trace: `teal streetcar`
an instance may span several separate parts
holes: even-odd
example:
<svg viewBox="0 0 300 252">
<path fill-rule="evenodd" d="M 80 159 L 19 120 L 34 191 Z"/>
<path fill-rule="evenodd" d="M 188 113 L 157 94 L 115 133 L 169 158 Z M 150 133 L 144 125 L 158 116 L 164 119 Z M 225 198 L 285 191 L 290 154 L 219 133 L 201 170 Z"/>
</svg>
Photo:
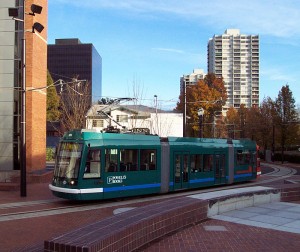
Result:
<svg viewBox="0 0 300 252">
<path fill-rule="evenodd" d="M 55 196 L 63 198 L 78 200 L 94 200 L 160 193 L 165 193 L 178 190 L 213 186 L 257 179 L 257 155 L 256 142 L 249 140 L 215 139 L 183 138 L 177 137 L 161 138 L 153 135 L 133 134 L 99 133 L 86 130 L 74 130 L 66 133 L 60 142 L 57 151 L 53 179 L 49 187 Z"/>
</svg>

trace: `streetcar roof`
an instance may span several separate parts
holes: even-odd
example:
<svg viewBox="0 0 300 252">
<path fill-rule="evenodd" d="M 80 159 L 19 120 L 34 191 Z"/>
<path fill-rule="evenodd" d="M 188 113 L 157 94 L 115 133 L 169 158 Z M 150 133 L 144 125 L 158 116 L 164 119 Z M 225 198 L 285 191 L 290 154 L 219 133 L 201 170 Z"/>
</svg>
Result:
<svg viewBox="0 0 300 252">
<path fill-rule="evenodd" d="M 102 133 L 91 131 L 82 131 L 74 130 L 66 133 L 65 134 L 62 140 L 63 141 L 82 141 L 95 142 L 96 145 L 134 145 L 141 144 L 139 145 L 145 144 L 158 145 L 160 144 L 160 140 L 159 136 L 151 135 L 136 134 L 110 133 Z"/>
<path fill-rule="evenodd" d="M 71 130 L 73 131 L 66 132 L 62 140 L 71 141 L 83 141 L 96 142 L 101 145 L 135 145 L 139 144 L 156 145 L 160 145 L 160 141 L 165 141 L 171 145 L 188 145 L 192 146 L 194 145 L 213 146 L 217 146 L 224 147 L 229 145 L 227 144 L 231 144 L 235 147 L 256 148 L 256 143 L 248 139 L 241 139 L 237 140 L 227 139 L 207 138 L 177 137 L 169 137 L 161 139 L 159 136 L 155 135 L 134 134 L 114 133 L 103 133 L 92 130 Z"/>
</svg>

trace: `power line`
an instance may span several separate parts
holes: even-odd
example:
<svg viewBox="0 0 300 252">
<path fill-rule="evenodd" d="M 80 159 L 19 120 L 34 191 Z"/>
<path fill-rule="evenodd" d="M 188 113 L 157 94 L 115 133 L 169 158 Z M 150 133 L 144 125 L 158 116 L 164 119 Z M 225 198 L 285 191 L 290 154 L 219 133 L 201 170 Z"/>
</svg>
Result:
<svg viewBox="0 0 300 252">
<path fill-rule="evenodd" d="M 50 76 L 54 75 L 59 77 L 68 79 L 72 80 L 75 78 L 73 77 L 65 76 L 60 74 L 54 73 L 49 71 L 49 73 L 52 75 Z"/>
</svg>

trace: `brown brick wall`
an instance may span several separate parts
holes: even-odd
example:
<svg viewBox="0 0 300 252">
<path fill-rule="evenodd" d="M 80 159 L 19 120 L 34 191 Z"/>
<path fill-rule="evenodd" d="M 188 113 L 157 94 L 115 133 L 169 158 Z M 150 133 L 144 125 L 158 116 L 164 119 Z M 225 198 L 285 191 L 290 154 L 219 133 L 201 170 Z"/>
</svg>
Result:
<svg viewBox="0 0 300 252">
<path fill-rule="evenodd" d="M 285 185 L 286 187 L 282 189 L 281 194 L 281 201 L 287 202 L 300 201 L 300 185 L 298 184 L 292 184 L 294 185 L 289 185 L 289 187 L 286 186 L 288 185 Z"/>
<path fill-rule="evenodd" d="M 26 12 L 30 12 L 30 8 L 33 3 L 43 7 L 42 13 L 34 16 L 26 15 L 25 20 L 25 30 L 32 30 L 32 26 L 35 22 L 39 22 L 44 26 L 44 30 L 39 35 L 38 31 L 34 34 L 30 32 L 26 32 L 25 36 L 26 40 L 26 88 L 29 89 L 43 87 L 47 86 L 47 29 L 48 7 L 48 0 L 26 0 Z M 26 92 L 26 150 L 27 170 L 28 172 L 40 169 L 45 168 L 46 156 L 46 89 L 39 91 L 30 91 Z"/>
<path fill-rule="evenodd" d="M 135 209 L 123 214 L 116 215 L 73 231 L 54 239 L 44 242 L 44 251 L 52 252 L 55 251 L 85 251 L 89 252 L 112 251 L 133 251 L 152 241 L 183 228 L 202 221 L 207 218 L 207 201 L 202 201 L 185 197 L 180 199 L 180 204 L 178 204 L 178 199 L 173 199 Z"/>
</svg>

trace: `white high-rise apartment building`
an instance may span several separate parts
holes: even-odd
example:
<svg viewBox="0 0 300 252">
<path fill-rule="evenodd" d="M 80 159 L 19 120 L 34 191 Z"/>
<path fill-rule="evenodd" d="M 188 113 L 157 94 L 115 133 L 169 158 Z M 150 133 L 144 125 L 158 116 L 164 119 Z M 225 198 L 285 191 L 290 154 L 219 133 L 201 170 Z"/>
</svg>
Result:
<svg viewBox="0 0 300 252">
<path fill-rule="evenodd" d="M 189 85 L 195 85 L 197 84 L 199 80 L 203 80 L 205 76 L 204 70 L 202 69 L 195 69 L 194 68 L 193 73 L 187 75 L 183 75 L 180 79 L 180 93 L 182 93 L 184 92 L 184 88 Z"/>
<path fill-rule="evenodd" d="M 227 102 L 223 108 L 223 112 L 227 111 L 229 107 L 240 108 L 241 104 L 243 104 L 247 107 L 259 107 L 259 35 L 248 35 L 240 34 L 240 30 L 236 29 L 227 29 L 223 35 L 213 35 L 215 36 L 208 41 L 208 73 L 214 73 L 218 77 L 223 77 L 227 91 Z"/>
</svg>

